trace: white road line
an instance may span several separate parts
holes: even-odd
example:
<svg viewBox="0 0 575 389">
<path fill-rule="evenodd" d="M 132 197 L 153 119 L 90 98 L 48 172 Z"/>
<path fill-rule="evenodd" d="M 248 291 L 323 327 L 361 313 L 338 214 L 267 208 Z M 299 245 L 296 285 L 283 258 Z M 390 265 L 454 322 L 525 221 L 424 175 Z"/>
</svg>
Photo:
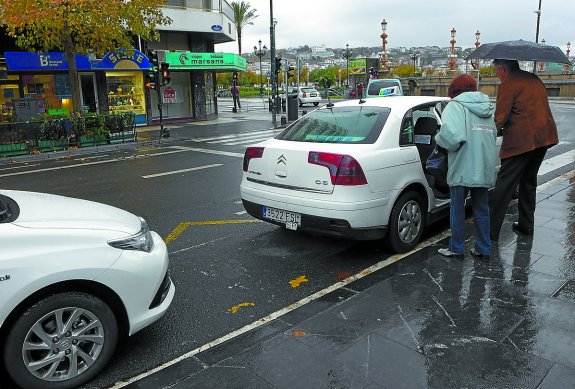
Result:
<svg viewBox="0 0 575 389">
<path fill-rule="evenodd" d="M 253 139 L 247 139 L 231 142 L 223 143 L 223 144 L 228 146 L 235 145 L 251 145 L 259 143 L 259 142 L 267 140 L 272 138 L 269 136 L 265 137 L 260 137 Z"/>
<path fill-rule="evenodd" d="M 213 144 L 229 142 L 231 141 L 233 142 L 240 141 L 240 142 L 252 140 L 255 138 L 266 139 L 268 139 L 274 135 L 272 134 L 266 134 L 259 133 L 251 135 L 250 135 L 228 139 L 223 139 L 219 140 L 209 141 L 207 143 Z"/>
<path fill-rule="evenodd" d="M 575 150 L 571 150 L 562 154 L 544 160 L 538 172 L 539 177 L 540 176 L 562 167 L 574 162 L 575 162 Z"/>
<path fill-rule="evenodd" d="M 200 148 L 195 148 L 183 146 L 171 146 L 171 148 L 175 148 L 180 150 L 183 151 L 193 151 L 206 153 L 213 154 L 229 156 L 242 158 L 244 157 L 244 153 L 236 153 L 217 150 L 208 149 Z"/>
<path fill-rule="evenodd" d="M 40 164 L 32 164 L 28 165 L 15 166 L 4 168 L 0 168 L 0 171 L 10 170 L 26 168 L 31 167 L 37 166 Z"/>
<path fill-rule="evenodd" d="M 235 200 L 234 204 L 242 204 L 242 201 L 240 200 L 236 201 Z"/>
<path fill-rule="evenodd" d="M 51 171 L 62 170 L 89 166 L 109 163 L 120 162 L 127 160 L 128 159 L 113 159 L 111 160 L 99 161 L 63 166 L 32 170 L 31 171 L 19 172 L 5 174 L 1 174 L 0 178 L 5 177 L 37 173 Z M 176 150 L 170 151 L 157 153 L 153 154 L 148 154 L 147 157 L 152 157 L 170 154 L 183 152 L 191 150 Z"/>
<path fill-rule="evenodd" d="M 204 142 L 223 139 L 237 138 L 246 135 L 262 134 L 267 133 L 272 133 L 278 131 L 274 129 L 270 129 L 272 130 L 259 130 L 246 132 L 235 134 L 218 136 L 214 137 L 200 138 L 193 138 L 190 140 L 194 141 L 199 142 Z"/>
<path fill-rule="evenodd" d="M 247 211 L 239 211 L 241 212 L 237 212 L 234 214 L 238 215 L 242 215 L 247 213 Z"/>
<path fill-rule="evenodd" d="M 437 243 L 450 235 L 450 229 L 423 242 L 422 242 L 411 251 L 407 253 L 394 255 L 369 267 L 358 273 L 298 301 L 265 317 L 243 327 L 211 342 L 205 344 L 172 360 L 160 365 L 153 369 L 131 378 L 126 381 L 121 381 L 115 384 L 113 388 L 121 388 L 133 383 L 164 369 L 181 361 L 187 359 L 236 337 L 268 323 L 298 308 L 323 296 L 377 271 L 398 261 L 430 245 Z M 538 187 L 536 191 L 540 192 L 560 182 L 575 177 L 575 170 L 556 178 Z"/>
<path fill-rule="evenodd" d="M 186 172 L 199 170 L 206 169 L 214 167 L 223 166 L 223 164 L 211 164 L 213 165 L 208 165 L 197 167 L 172 171 L 161 173 L 154 174 L 150 175 L 142 176 L 143 179 L 153 178 L 170 175 L 182 173 Z"/>
</svg>

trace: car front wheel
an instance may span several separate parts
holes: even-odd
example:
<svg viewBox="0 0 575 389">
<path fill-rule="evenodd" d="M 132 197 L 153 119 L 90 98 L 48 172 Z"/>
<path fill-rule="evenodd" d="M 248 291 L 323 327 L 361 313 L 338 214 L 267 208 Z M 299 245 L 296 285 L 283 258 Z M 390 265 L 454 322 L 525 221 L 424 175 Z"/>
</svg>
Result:
<svg viewBox="0 0 575 389">
<path fill-rule="evenodd" d="M 85 293 L 67 292 L 49 296 L 39 301 L 26 310 L 16 321 L 8 333 L 3 352 L 6 370 L 15 382 L 23 388 L 72 388 L 83 384 L 98 374 L 112 356 L 118 339 L 118 328 L 115 316 L 107 304 L 97 297 Z"/>
<path fill-rule="evenodd" d="M 391 212 L 387 237 L 387 243 L 392 250 L 399 253 L 408 251 L 414 248 L 419 242 L 423 233 L 425 222 L 424 203 L 420 194 L 416 192 L 411 191 L 402 194 L 395 203 Z"/>
</svg>

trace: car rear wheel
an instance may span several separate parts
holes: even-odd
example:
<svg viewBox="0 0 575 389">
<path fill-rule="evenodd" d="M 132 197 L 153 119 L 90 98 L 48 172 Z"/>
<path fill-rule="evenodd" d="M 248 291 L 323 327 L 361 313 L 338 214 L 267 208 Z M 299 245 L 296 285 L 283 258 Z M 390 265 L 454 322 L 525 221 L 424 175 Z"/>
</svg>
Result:
<svg viewBox="0 0 575 389">
<path fill-rule="evenodd" d="M 116 318 L 107 304 L 97 297 L 84 293 L 68 292 L 49 296 L 39 301 L 26 310 L 16 321 L 8 333 L 3 352 L 6 370 L 15 382 L 23 388 L 72 388 L 83 384 L 98 374 L 112 356 L 118 339 L 118 328 Z"/>
<path fill-rule="evenodd" d="M 420 194 L 416 192 L 411 191 L 402 194 L 395 203 L 390 215 L 389 228 L 387 236 L 387 245 L 396 253 L 406 252 L 414 248 L 419 242 L 423 233 L 425 222 L 424 203 Z"/>
</svg>

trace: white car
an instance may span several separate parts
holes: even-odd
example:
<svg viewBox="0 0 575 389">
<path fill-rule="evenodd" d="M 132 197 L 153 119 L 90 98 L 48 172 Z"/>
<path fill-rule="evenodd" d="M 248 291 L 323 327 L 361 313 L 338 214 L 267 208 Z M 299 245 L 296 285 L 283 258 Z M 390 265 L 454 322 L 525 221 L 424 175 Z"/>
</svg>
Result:
<svg viewBox="0 0 575 389">
<path fill-rule="evenodd" d="M 298 88 L 292 88 L 288 93 L 293 94 L 298 93 L 298 103 L 300 107 L 304 104 L 312 104 L 317 107 L 321 101 L 321 96 L 318 90 L 312 87 L 300 87 Z"/>
<path fill-rule="evenodd" d="M 164 314 L 173 300 L 175 289 L 168 274 L 168 255 L 165 243 L 157 233 L 150 231 L 144 220 L 121 209 L 94 202 L 47 194 L 0 189 L 0 360 L 5 370 L 18 385 L 24 388 L 70 388 L 79 386 L 94 377 L 109 360 L 120 337 L 133 334 L 157 320 Z"/>
<path fill-rule="evenodd" d="M 301 230 L 356 239 L 379 239 L 385 237 L 390 248 L 396 252 L 410 251 L 420 240 L 425 226 L 449 213 L 449 195 L 434 188 L 433 177 L 425 173 L 425 162 L 434 148 L 434 136 L 441 123 L 441 113 L 450 99 L 441 97 L 394 96 L 360 100 L 352 100 L 324 106 L 304 116 L 273 138 L 247 148 L 244 156 L 241 196 L 245 210 L 256 218 L 294 230 Z"/>
</svg>

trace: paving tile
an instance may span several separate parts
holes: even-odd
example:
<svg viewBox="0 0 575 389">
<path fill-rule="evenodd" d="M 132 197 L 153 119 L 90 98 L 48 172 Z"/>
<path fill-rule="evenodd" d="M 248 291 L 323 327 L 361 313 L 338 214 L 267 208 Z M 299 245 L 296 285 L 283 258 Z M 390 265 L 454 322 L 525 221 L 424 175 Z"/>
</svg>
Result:
<svg viewBox="0 0 575 389">
<path fill-rule="evenodd" d="M 542 389 L 575 388 L 575 369 L 568 368 L 557 364 L 555 364 L 550 371 L 545 377 L 541 383 L 538 387 L 538 389 Z"/>
<path fill-rule="evenodd" d="M 205 364 L 209 366 L 216 364 L 218 362 L 243 352 L 246 348 L 250 347 L 259 342 L 263 341 L 283 332 L 290 327 L 288 324 L 280 320 L 274 320 L 264 325 L 256 328 L 198 354 L 196 357 Z"/>
<path fill-rule="evenodd" d="M 247 388 L 254 389 L 272 389 L 275 387 L 245 367 L 237 367 L 213 366 L 202 371 L 189 378 L 182 380 L 171 388 L 178 389 L 198 389 L 215 388 L 238 389 L 243 389 Z"/>
<path fill-rule="evenodd" d="M 126 387 L 130 389 L 151 389 L 166 388 L 186 377 L 188 377 L 202 370 L 203 370 L 203 365 L 193 358 L 187 358 L 181 361 L 133 383 Z"/>
<path fill-rule="evenodd" d="M 345 288 L 341 288 L 319 298 L 296 309 L 282 316 L 281 315 L 281 320 L 292 325 L 300 322 L 316 314 L 318 314 L 338 304 L 342 303 L 352 297 L 357 295 L 357 292 Z"/>
<path fill-rule="evenodd" d="M 236 363 L 246 367 L 278 388 L 362 388 L 373 382 L 354 371 L 349 369 L 330 357 L 328 353 L 315 351 L 292 337 L 285 335 L 275 337 L 233 358 Z"/>
<path fill-rule="evenodd" d="M 484 338 L 471 336 L 439 336 L 425 346 L 425 353 L 430 362 L 428 366 L 428 379 L 427 383 L 429 388 L 519 388 L 523 389 L 536 388 L 554 364 L 546 360 L 529 353 L 521 351 L 513 347 Z"/>
<path fill-rule="evenodd" d="M 551 325 L 544 325 L 536 320 L 526 320 L 509 335 L 506 341 L 519 349 L 533 354 L 568 367 L 575 368 L 575 332 L 569 332 Z"/>
<path fill-rule="evenodd" d="M 376 334 L 370 334 L 351 346 L 335 354 L 334 358 L 341 362 L 348 368 L 384 387 L 391 388 L 427 388 L 428 365 L 430 361 L 422 354 Z"/>
</svg>

